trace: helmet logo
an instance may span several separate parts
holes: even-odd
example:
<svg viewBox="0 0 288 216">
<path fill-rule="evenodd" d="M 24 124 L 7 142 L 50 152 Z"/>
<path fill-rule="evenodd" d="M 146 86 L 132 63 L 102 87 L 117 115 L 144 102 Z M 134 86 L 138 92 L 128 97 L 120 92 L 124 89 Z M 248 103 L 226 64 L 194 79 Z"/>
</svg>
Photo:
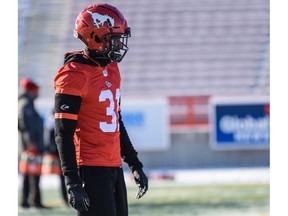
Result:
<svg viewBox="0 0 288 216">
<path fill-rule="evenodd" d="M 105 22 L 108 22 L 109 28 L 113 27 L 114 25 L 114 19 L 106 14 L 104 15 L 102 15 L 98 13 L 94 13 L 88 10 L 87 9 L 87 13 L 89 13 L 91 15 L 94 22 L 94 25 L 98 27 L 96 28 L 99 28 L 104 25 Z"/>
</svg>

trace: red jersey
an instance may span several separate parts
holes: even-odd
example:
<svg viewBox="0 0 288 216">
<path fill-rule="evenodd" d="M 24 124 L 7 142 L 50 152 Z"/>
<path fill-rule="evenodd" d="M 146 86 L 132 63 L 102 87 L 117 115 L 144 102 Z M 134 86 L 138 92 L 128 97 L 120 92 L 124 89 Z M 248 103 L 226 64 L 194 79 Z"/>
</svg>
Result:
<svg viewBox="0 0 288 216">
<path fill-rule="evenodd" d="M 91 166 L 121 166 L 120 141 L 119 125 L 118 121 L 119 115 L 120 85 L 121 79 L 117 63 L 111 63 L 104 67 L 96 66 L 74 62 L 70 62 L 61 67 L 54 80 L 55 93 L 78 96 L 82 98 L 80 109 L 78 114 L 59 113 L 55 113 L 55 118 L 60 118 L 64 119 L 77 120 L 77 124 L 74 136 L 74 141 L 76 153 L 77 164 Z M 65 109 L 65 103 L 60 107 Z"/>
</svg>

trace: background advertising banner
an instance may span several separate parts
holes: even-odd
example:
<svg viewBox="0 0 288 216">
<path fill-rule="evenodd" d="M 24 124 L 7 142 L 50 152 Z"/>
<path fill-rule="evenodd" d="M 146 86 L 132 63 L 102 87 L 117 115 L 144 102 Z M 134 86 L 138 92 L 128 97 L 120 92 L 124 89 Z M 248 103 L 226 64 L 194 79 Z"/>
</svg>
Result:
<svg viewBox="0 0 288 216">
<path fill-rule="evenodd" d="M 121 101 L 121 113 L 126 129 L 131 140 L 134 146 L 137 151 L 156 151 L 167 150 L 170 146 L 170 127 L 169 110 L 168 112 L 169 104 L 168 99 L 163 97 L 149 98 L 134 98 L 130 97 L 128 98 L 123 98 Z M 40 99 L 36 101 L 35 106 L 39 109 L 40 113 L 45 121 L 48 116 L 52 113 L 53 107 L 53 103 L 50 101 L 46 101 Z"/>
<path fill-rule="evenodd" d="M 166 150 L 170 145 L 170 131 L 168 107 L 168 102 L 165 98 L 145 99 L 130 99 L 126 98 L 122 100 L 121 108 L 121 112 L 124 123 L 127 130 L 130 138 L 134 146 L 137 151 L 153 151 Z"/>
<path fill-rule="evenodd" d="M 210 102 L 211 109 L 210 116 L 211 129 L 210 138 L 211 136 L 210 142 L 213 149 L 250 149 L 269 148 L 270 138 L 270 106 L 268 98 L 262 97 L 238 97 L 230 98 L 224 97 L 226 98 L 212 98 Z"/>
</svg>

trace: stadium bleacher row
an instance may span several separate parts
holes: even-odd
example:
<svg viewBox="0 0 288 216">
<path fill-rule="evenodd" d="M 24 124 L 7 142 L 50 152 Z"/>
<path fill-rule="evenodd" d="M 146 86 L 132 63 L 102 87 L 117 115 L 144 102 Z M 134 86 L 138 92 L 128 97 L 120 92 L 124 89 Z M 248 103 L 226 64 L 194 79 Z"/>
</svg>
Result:
<svg viewBox="0 0 288 216">
<path fill-rule="evenodd" d="M 211 1 L 181 0 L 177 1 L 167 0 L 156 1 L 149 0 L 140 2 L 131 0 L 113 2 L 124 14 L 132 30 L 132 36 L 129 41 L 130 50 L 120 66 L 122 73 L 122 94 L 127 96 L 150 95 L 160 96 L 203 95 L 224 95 L 229 94 L 240 95 L 260 94 L 265 95 L 269 94 L 269 0 L 235 1 L 227 0 Z M 34 0 L 19 0 L 19 43 L 19 78 L 26 76 L 33 76 L 42 86 L 41 97 L 53 98 L 53 78 L 58 68 L 63 63 L 63 52 L 82 49 L 82 43 L 73 37 L 73 27 L 77 15 L 88 3 L 84 1 L 60 1 L 53 0 L 46 2 Z M 113 1 L 104 1 L 111 4 Z"/>
</svg>

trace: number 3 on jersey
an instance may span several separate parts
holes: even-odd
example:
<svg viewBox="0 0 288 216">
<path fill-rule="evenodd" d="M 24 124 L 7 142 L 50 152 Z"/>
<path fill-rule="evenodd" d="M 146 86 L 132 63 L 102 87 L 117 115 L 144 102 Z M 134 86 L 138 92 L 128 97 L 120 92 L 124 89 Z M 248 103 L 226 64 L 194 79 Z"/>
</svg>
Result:
<svg viewBox="0 0 288 216">
<path fill-rule="evenodd" d="M 102 90 L 99 96 L 99 101 L 102 102 L 109 100 L 110 104 L 109 107 L 106 108 L 106 115 L 112 117 L 112 119 L 111 123 L 104 122 L 100 122 L 100 127 L 103 132 L 116 132 L 116 130 L 119 131 L 119 127 L 117 127 L 118 121 L 116 111 L 117 113 L 119 109 L 120 91 L 121 90 L 117 89 L 116 90 L 115 100 L 114 101 L 114 96 L 111 90 Z M 116 100 L 116 104 L 115 106 L 115 102 Z"/>
</svg>

